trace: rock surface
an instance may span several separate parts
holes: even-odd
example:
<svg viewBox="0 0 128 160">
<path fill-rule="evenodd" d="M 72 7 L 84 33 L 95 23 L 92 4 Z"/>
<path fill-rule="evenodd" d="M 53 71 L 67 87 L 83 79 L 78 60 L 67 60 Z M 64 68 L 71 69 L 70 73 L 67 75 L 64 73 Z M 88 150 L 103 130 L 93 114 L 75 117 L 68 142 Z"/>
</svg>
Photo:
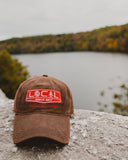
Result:
<svg viewBox="0 0 128 160">
<path fill-rule="evenodd" d="M 70 141 L 68 145 L 63 145 L 54 141 L 48 139 L 40 138 L 33 139 L 26 141 L 18 146 L 14 145 L 12 140 L 13 128 L 13 121 L 14 117 L 13 108 L 13 100 L 8 100 L 3 94 L 0 90 L 0 160 L 58 160 L 128 160 L 128 117 L 125 117 L 112 114 L 82 110 L 75 110 L 75 114 L 71 118 L 71 130 L 70 135 L 71 133 Z"/>
</svg>

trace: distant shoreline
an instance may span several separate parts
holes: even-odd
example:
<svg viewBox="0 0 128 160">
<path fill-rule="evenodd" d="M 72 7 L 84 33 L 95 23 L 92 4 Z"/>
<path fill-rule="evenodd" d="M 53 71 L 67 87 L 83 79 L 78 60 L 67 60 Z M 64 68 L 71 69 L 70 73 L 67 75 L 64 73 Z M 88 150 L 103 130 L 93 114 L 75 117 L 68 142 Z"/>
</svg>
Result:
<svg viewBox="0 0 128 160">
<path fill-rule="evenodd" d="M 51 52 L 37 53 L 21 53 L 11 54 L 12 56 L 19 55 L 30 55 L 28 54 L 32 55 L 41 54 L 39 55 L 45 54 L 43 55 L 52 54 L 63 54 L 70 53 L 68 54 L 72 53 L 70 54 L 74 53 L 78 53 L 76 52 L 82 53 L 86 53 L 84 54 L 88 53 L 92 54 L 90 53 L 99 53 L 104 54 L 102 53 L 109 54 L 121 54 L 128 55 L 128 53 L 124 52 L 115 52 L 101 51 L 66 51 L 64 52 Z"/>
<path fill-rule="evenodd" d="M 98 29 L 92 31 L 76 33 L 65 34 L 51 35 L 47 35 L 37 36 L 18 38 L 14 38 L 2 41 L 0 41 L 0 50 L 6 49 L 6 50 L 12 54 L 16 54 L 31 53 L 35 54 L 38 53 L 43 53 L 64 52 L 85 51 L 106 52 L 110 52 L 117 53 L 115 52 L 124 53 L 128 53 L 128 24 L 124 24 L 126 25 L 116 26 L 106 27 Z"/>
</svg>

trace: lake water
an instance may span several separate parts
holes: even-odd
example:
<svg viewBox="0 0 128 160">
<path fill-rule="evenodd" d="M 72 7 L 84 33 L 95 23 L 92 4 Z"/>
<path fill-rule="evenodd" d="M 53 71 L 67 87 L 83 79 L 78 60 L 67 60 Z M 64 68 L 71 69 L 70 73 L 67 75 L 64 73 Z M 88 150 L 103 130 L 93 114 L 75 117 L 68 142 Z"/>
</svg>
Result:
<svg viewBox="0 0 128 160">
<path fill-rule="evenodd" d="M 47 74 L 63 81 L 68 85 L 71 90 L 73 97 L 74 103 L 74 107 L 77 108 L 91 110 L 99 110 L 100 108 L 104 108 L 104 111 L 111 112 L 113 107 L 112 103 L 113 101 L 113 94 L 120 92 L 120 85 L 124 83 L 128 83 L 128 55 L 124 54 L 120 54 L 116 53 L 117 54 L 108 53 L 86 52 L 70 52 L 66 53 L 60 53 L 38 54 L 24 54 L 13 56 L 19 59 L 23 64 L 28 66 L 28 70 L 30 73 L 31 77 Z M 108 107 L 102 107 L 106 104 Z M 101 96 L 101 92 L 103 92 L 103 96 Z"/>
</svg>

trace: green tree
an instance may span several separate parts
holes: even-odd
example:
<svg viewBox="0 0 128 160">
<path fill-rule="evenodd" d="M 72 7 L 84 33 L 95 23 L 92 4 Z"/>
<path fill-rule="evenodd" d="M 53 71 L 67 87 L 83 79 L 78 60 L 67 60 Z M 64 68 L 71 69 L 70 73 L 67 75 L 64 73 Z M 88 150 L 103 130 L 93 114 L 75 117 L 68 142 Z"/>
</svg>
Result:
<svg viewBox="0 0 128 160">
<path fill-rule="evenodd" d="M 26 68 L 26 66 L 23 66 L 22 63 L 20 63 L 17 59 L 13 59 L 9 53 L 5 50 L 2 50 L 0 53 L 0 87 L 9 98 L 14 98 L 16 91 L 20 84 L 22 82 L 28 78 L 29 74 Z"/>
</svg>

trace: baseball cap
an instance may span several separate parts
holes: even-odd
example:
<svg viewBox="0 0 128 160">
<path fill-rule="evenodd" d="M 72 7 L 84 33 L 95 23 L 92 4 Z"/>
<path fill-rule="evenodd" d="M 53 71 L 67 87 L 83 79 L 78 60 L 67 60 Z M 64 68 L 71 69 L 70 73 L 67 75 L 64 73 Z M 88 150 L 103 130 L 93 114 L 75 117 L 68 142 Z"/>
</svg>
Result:
<svg viewBox="0 0 128 160">
<path fill-rule="evenodd" d="M 42 75 L 44 76 L 40 76 L 32 78 L 27 80 L 22 83 L 21 84 L 18 89 L 15 96 L 14 107 L 15 117 L 14 121 L 13 140 L 15 144 L 19 143 L 28 139 L 36 137 L 43 137 L 52 139 L 61 143 L 66 144 L 69 142 L 70 136 L 70 115 L 74 113 L 73 105 L 73 101 L 71 92 L 67 85 L 63 82 L 55 78 L 47 76 L 48 75 Z"/>
</svg>

